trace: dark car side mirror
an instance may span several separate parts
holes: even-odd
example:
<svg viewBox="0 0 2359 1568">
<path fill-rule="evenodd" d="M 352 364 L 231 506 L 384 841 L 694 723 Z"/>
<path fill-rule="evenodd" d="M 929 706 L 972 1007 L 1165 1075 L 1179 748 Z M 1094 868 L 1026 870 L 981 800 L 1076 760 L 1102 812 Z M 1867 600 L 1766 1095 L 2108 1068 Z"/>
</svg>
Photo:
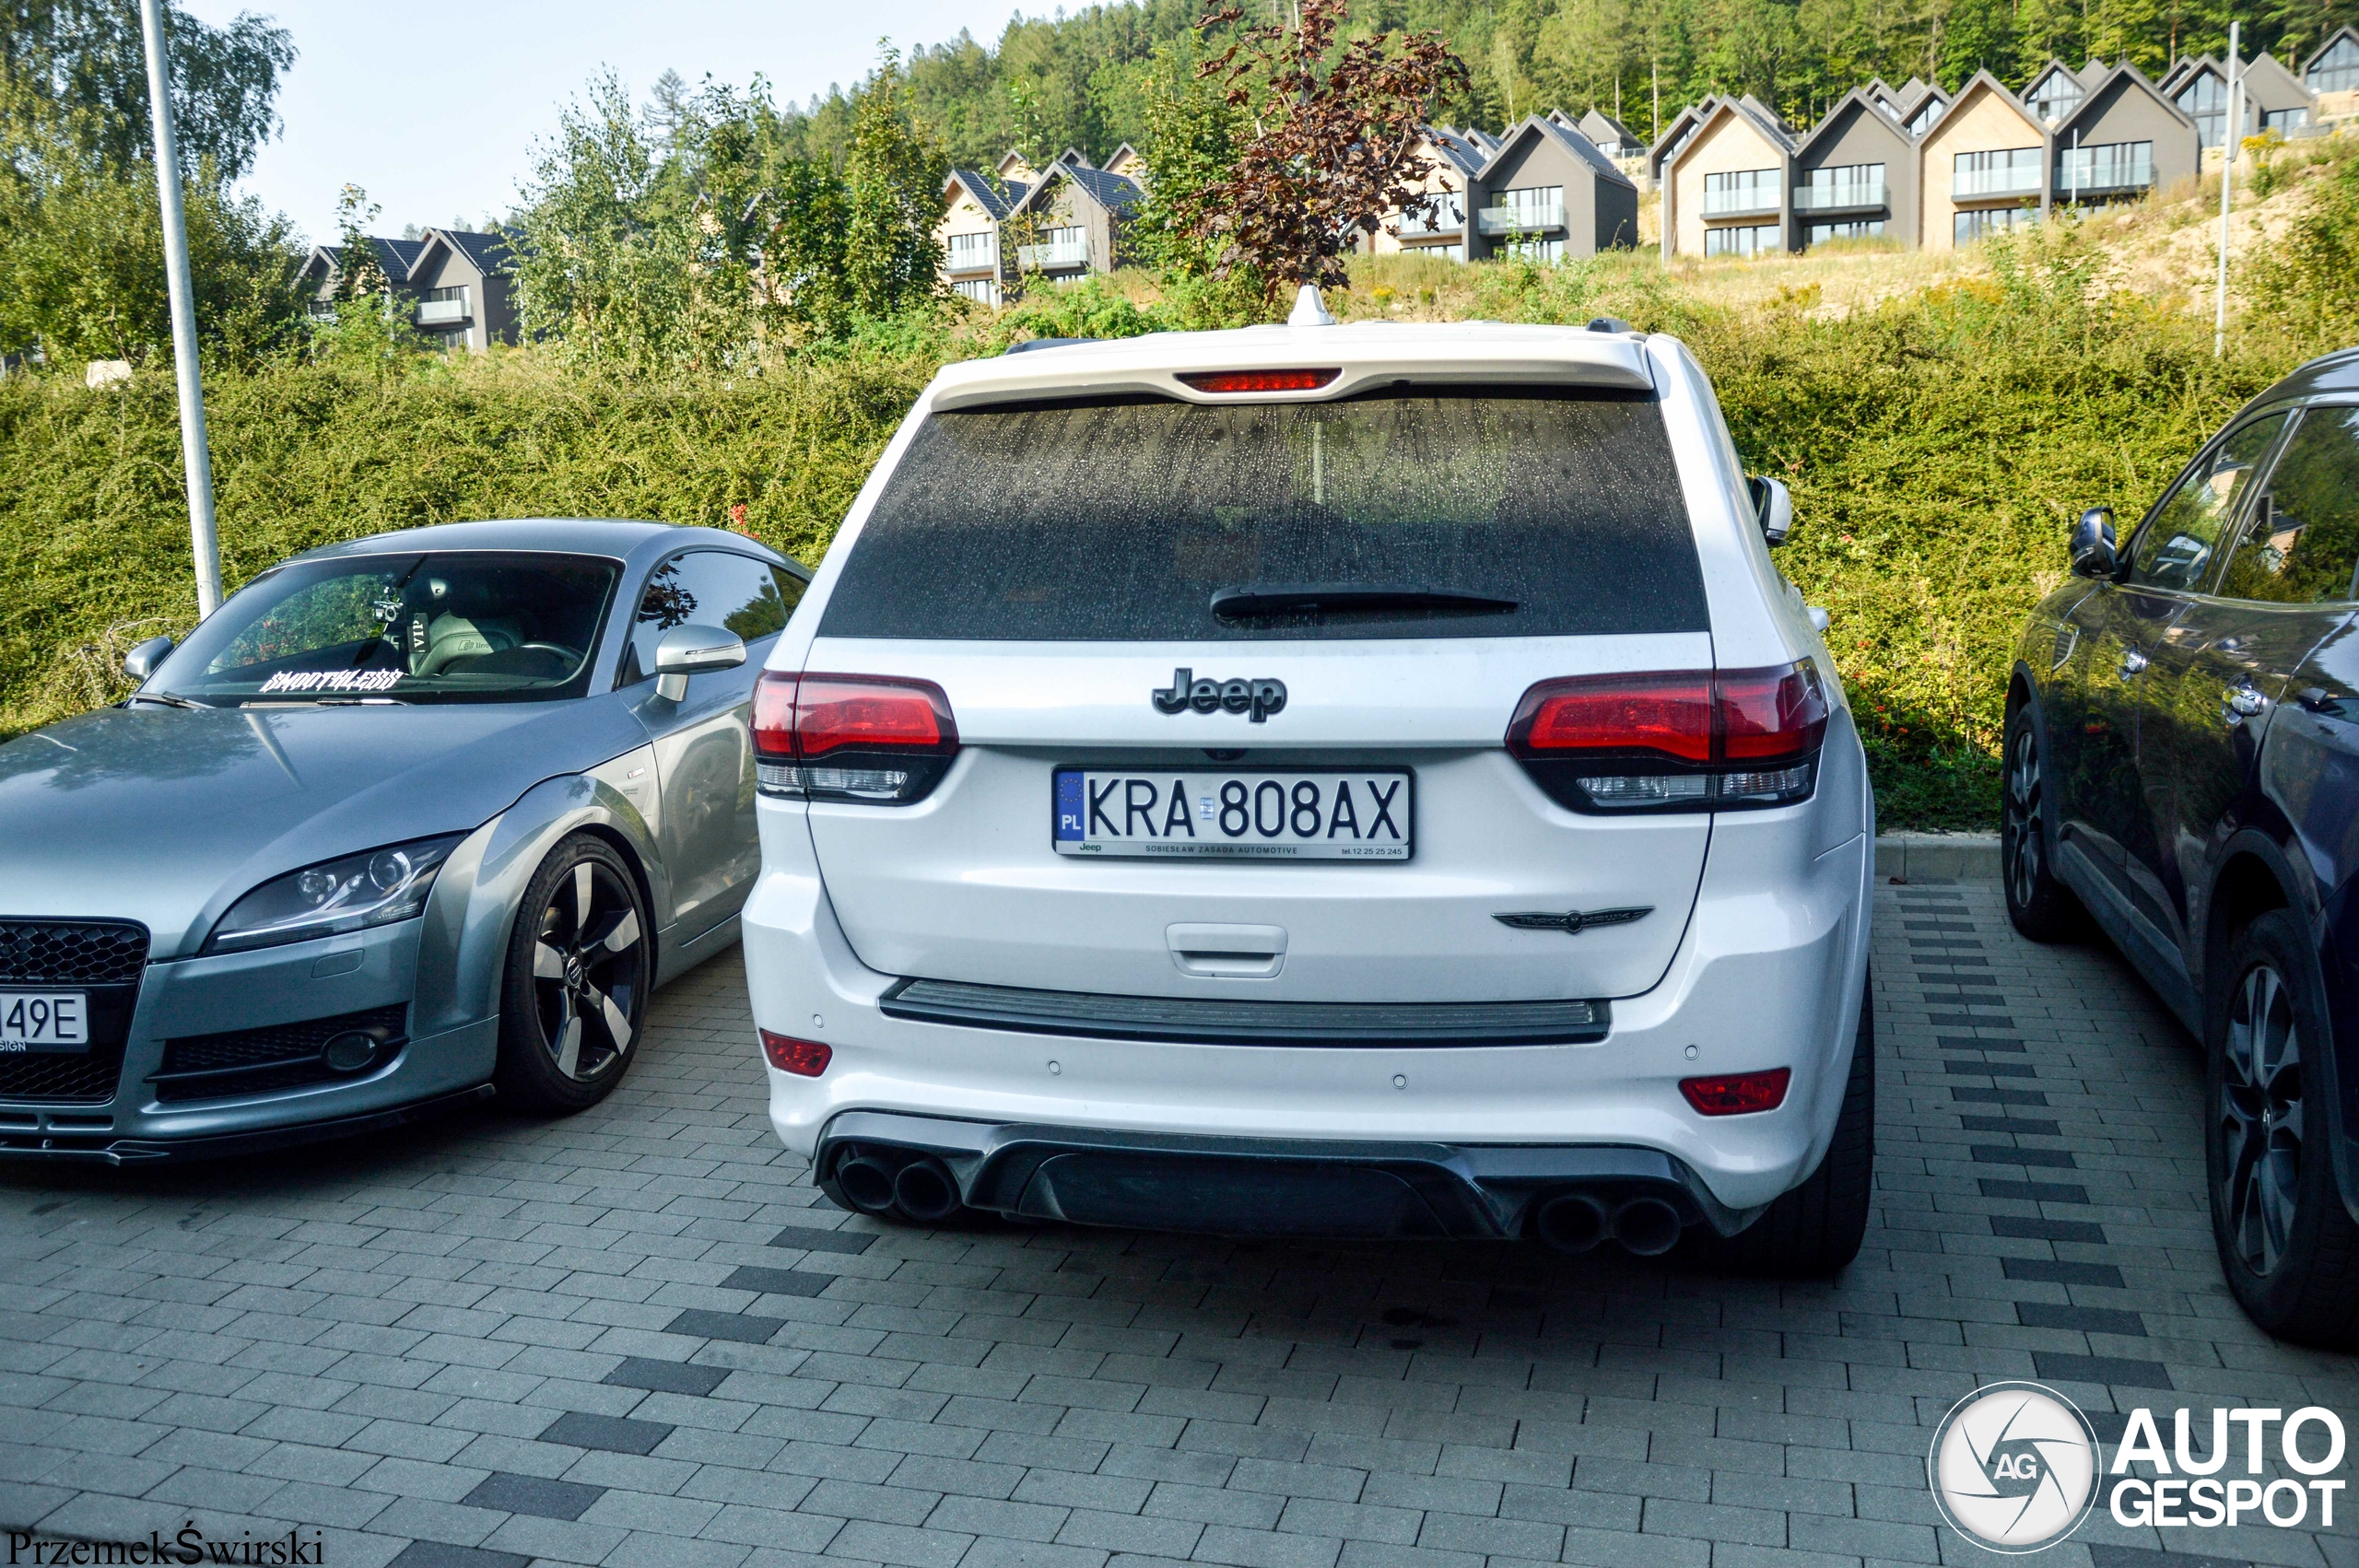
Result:
<svg viewBox="0 0 2359 1568">
<path fill-rule="evenodd" d="M 2084 511 L 2072 529 L 2069 544 L 2071 569 L 2074 575 L 2093 579 L 2109 579 L 2116 574 L 2118 563 L 2113 515 L 2109 508 L 2098 507 Z"/>
<path fill-rule="evenodd" d="M 1766 542 L 1772 549 L 1781 545 L 1787 539 L 1792 521 L 1792 508 L 1790 491 L 1779 480 L 1753 474 L 1746 479 L 1749 495 Z"/>
<path fill-rule="evenodd" d="M 124 674 L 135 682 L 145 683 L 175 647 L 174 639 L 169 636 L 158 636 L 142 642 L 126 652 L 122 662 Z"/>
</svg>

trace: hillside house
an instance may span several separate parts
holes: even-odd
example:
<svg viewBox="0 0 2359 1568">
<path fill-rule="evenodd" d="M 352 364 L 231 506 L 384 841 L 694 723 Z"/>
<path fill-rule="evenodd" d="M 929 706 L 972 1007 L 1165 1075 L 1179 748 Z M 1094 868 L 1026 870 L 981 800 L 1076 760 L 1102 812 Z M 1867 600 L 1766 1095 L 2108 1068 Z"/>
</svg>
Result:
<svg viewBox="0 0 2359 1568">
<path fill-rule="evenodd" d="M 1794 139 L 1771 111 L 1749 96 L 1718 99 L 1666 158 L 1654 158 L 1662 189 L 1662 247 L 1664 255 L 1748 256 L 1787 249 L 1791 218 L 1787 187 L 1795 148 Z"/>
<path fill-rule="evenodd" d="M 1580 129 L 1535 114 L 1508 131 L 1473 182 L 1477 200 L 1467 239 L 1467 254 L 1477 258 L 1517 253 L 1547 262 L 1636 246 L 1637 239 L 1637 187 Z"/>
<path fill-rule="evenodd" d="M 373 257 L 389 282 L 391 297 L 418 332 L 442 350 L 486 351 L 493 341 L 514 344 L 520 336 L 513 291 L 513 259 L 505 235 L 450 228 L 428 228 L 417 240 L 368 237 Z M 343 247 L 314 246 L 300 275 L 314 315 L 329 315 L 343 279 L 346 256 Z"/>
<path fill-rule="evenodd" d="M 1004 277 L 1037 276 L 1052 283 L 1071 283 L 1091 272 L 1109 273 L 1127 259 L 1123 234 L 1144 193 L 1130 179 L 1091 167 L 1071 152 L 1055 162 L 1011 207 L 1000 225 L 1003 255 L 1012 243 L 1015 254 L 1003 262 Z"/>
<path fill-rule="evenodd" d="M 968 170 L 952 170 L 944 188 L 945 214 L 936 230 L 943 254 L 941 276 L 953 291 L 979 304 L 996 305 L 1002 302 L 1003 281 L 999 227 L 1029 189 L 1029 185 Z"/>
<path fill-rule="evenodd" d="M 2037 221 L 2048 208 L 2049 128 L 1987 71 L 1977 71 L 1929 128 L 1921 141 L 1920 216 L 1917 242 L 1929 251 L 1952 250 L 2001 229 Z"/>
<path fill-rule="evenodd" d="M 1789 248 L 1802 249 L 1837 240 L 1890 238 L 1913 245 L 1919 224 L 1920 161 L 1918 141 L 1877 104 L 1865 88 L 1857 88 L 1842 97 L 1801 141 L 1793 158 L 1791 204 L 1793 227 Z"/>
<path fill-rule="evenodd" d="M 1425 126 L 1415 150 L 1431 167 L 1417 188 L 1435 196 L 1423 212 L 1394 212 L 1375 234 L 1365 237 L 1358 247 L 1375 255 L 1407 252 L 1458 262 L 1466 261 L 1469 195 L 1490 155 L 1467 135 L 1445 126 Z"/>
<path fill-rule="evenodd" d="M 2136 66 L 2125 64 L 2112 68 L 2055 127 L 2050 137 L 2052 158 L 2048 200 L 2083 208 L 2142 198 L 2150 192 L 2195 176 L 2201 168 L 2198 124 Z"/>
</svg>

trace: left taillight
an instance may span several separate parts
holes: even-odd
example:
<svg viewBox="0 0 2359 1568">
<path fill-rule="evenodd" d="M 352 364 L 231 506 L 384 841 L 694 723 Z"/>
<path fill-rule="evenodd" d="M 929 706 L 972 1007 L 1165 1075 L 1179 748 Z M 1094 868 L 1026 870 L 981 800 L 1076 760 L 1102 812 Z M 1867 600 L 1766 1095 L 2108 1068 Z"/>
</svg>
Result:
<svg viewBox="0 0 2359 1568">
<path fill-rule="evenodd" d="M 939 783 L 955 759 L 959 744 L 955 720 L 946 695 L 933 683 L 900 677 L 770 671 L 760 675 L 754 696 L 752 728 L 760 792 L 777 797 L 900 805 L 922 799 Z"/>
<path fill-rule="evenodd" d="M 768 1061 L 779 1070 L 798 1076 L 816 1078 L 825 1072 L 832 1059 L 832 1048 L 825 1043 L 787 1036 L 766 1030 L 757 1030 Z"/>
<path fill-rule="evenodd" d="M 1815 665 L 1808 660 L 1773 668 L 1569 677 L 1538 683 L 1523 694 L 1504 741 L 1550 798 L 1576 810 L 1603 813 L 1752 809 L 1792 803 L 1809 798 L 1831 709 Z"/>
</svg>

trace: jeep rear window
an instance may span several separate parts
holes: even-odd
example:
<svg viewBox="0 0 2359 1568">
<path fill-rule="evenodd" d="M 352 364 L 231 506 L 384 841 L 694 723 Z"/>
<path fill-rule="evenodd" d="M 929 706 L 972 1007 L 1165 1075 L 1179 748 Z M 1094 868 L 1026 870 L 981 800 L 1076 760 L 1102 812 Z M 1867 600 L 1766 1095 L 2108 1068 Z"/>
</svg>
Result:
<svg viewBox="0 0 2359 1568">
<path fill-rule="evenodd" d="M 930 415 L 889 479 L 828 598 L 819 635 L 851 638 L 1010 640 L 1234 640 L 1591 635 L 1700 631 L 1708 627 L 1700 566 L 1658 402 L 1646 393 L 1452 388 L 1316 404 L 1203 405 L 1156 397 L 1004 406 Z M 1222 590 L 1354 583 L 1414 586 L 1515 601 L 1511 612 L 1406 603 L 1217 616 L 1210 602 Z"/>
</svg>

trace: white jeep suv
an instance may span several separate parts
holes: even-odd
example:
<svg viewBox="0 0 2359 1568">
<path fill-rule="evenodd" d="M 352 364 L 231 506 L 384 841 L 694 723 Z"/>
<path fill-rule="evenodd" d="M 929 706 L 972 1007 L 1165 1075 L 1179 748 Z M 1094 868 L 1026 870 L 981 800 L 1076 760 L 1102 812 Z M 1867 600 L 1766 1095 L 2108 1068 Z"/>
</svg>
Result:
<svg viewBox="0 0 2359 1568">
<path fill-rule="evenodd" d="M 742 923 L 774 1127 L 836 1202 L 877 1217 L 932 1224 L 970 1209 L 1052 1221 L 1268 1235 L 1537 1237 L 1563 1249 L 1689 1247 L 1732 1265 L 1825 1272 L 1857 1253 L 1871 1187 L 1873 1050 L 1866 992 L 1873 810 L 1860 743 L 1813 617 L 1768 556 L 1790 515 L 1782 486 L 1745 477 L 1705 375 L 1681 343 L 1602 320 L 1587 328 L 1394 324 L 1287 326 L 1054 345 L 945 368 L 919 400 L 863 490 L 759 681 L 754 712 L 763 871 Z"/>
</svg>

